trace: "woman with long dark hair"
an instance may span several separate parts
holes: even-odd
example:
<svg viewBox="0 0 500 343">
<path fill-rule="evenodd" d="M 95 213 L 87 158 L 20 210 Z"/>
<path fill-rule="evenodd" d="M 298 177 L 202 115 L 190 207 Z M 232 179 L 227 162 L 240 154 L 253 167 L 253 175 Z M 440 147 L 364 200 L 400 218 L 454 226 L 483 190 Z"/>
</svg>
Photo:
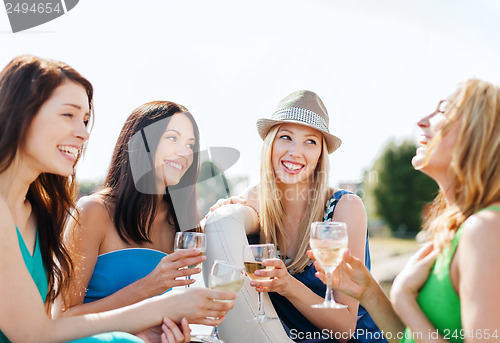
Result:
<svg viewBox="0 0 500 343">
<path fill-rule="evenodd" d="M 61 310 L 63 316 L 95 312 L 122 307 L 165 292 L 173 287 L 187 285 L 195 281 L 184 277 L 200 272 L 200 268 L 184 268 L 201 263 L 206 258 L 196 250 L 181 250 L 174 252 L 174 238 L 177 231 L 196 229 L 198 223 L 194 190 L 199 168 L 199 133 L 195 120 L 185 107 L 168 101 L 154 101 L 140 106 L 133 111 L 124 124 L 115 147 L 108 174 L 102 188 L 95 193 L 79 201 L 80 210 L 78 220 L 70 222 L 66 240 L 77 264 L 76 274 Z"/>
<path fill-rule="evenodd" d="M 70 255 L 62 242 L 63 230 L 74 206 L 76 190 L 75 168 L 89 135 L 88 131 L 93 115 L 92 103 L 93 91 L 92 85 L 76 71 L 64 63 L 31 56 L 19 56 L 10 62 L 0 73 L 0 219 L 0 325 L 0 342 L 66 342 L 96 334 L 116 330 L 137 334 L 146 340 L 159 342 L 163 323 L 175 330 L 175 337 L 163 335 L 162 342 L 187 341 L 189 335 L 185 320 L 182 333 L 172 325 L 172 320 L 179 324 L 184 317 L 191 321 L 214 325 L 222 320 L 211 320 L 204 317 L 222 317 L 231 307 L 231 303 L 217 302 L 212 299 L 232 299 L 236 294 L 202 289 L 192 289 L 174 296 L 166 294 L 132 306 L 103 313 L 51 320 L 50 312 L 53 300 L 68 291 L 74 268 Z M 142 342 L 140 338 L 124 333 L 94 337 L 89 341 Z M 173 334 L 165 329 L 166 334 Z"/>
</svg>

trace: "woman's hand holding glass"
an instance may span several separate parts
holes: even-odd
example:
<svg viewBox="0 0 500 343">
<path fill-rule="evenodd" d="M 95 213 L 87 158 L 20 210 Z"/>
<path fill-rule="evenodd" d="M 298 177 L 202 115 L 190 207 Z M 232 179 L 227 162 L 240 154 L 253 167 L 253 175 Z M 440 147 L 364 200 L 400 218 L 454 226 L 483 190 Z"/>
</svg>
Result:
<svg viewBox="0 0 500 343">
<path fill-rule="evenodd" d="M 331 277 L 332 288 L 350 296 L 362 304 L 367 292 L 376 282 L 362 261 L 350 255 L 349 250 L 346 250 L 343 255 L 342 261 L 334 271 Z M 317 271 L 315 275 L 324 283 L 327 284 L 327 276 L 324 269 L 316 259 L 312 251 L 308 251 L 309 257 L 314 261 L 314 265 Z"/>
<path fill-rule="evenodd" d="M 287 297 L 287 291 L 291 281 L 295 280 L 290 274 L 287 269 L 286 266 L 282 260 L 277 258 L 267 259 L 263 260 L 262 265 L 266 267 L 266 269 L 262 269 L 256 270 L 254 274 L 256 278 L 262 278 L 261 280 L 257 279 L 250 282 L 251 286 L 255 287 L 258 292 L 276 292 L 283 296 Z"/>
<path fill-rule="evenodd" d="M 180 323 L 181 319 L 185 317 L 190 324 L 199 324 L 211 326 L 216 326 L 222 323 L 226 315 L 234 306 L 233 300 L 236 298 L 237 294 L 233 292 L 221 291 L 198 287 L 187 288 L 170 291 L 159 297 L 169 298 L 166 304 L 173 312 L 169 317 L 177 323 Z M 163 299 L 160 299 L 160 304 Z"/>
<path fill-rule="evenodd" d="M 200 255 L 204 255 L 206 251 L 206 236 L 204 233 L 192 232 L 177 232 L 175 236 L 174 249 L 176 252 L 180 250 L 191 249 L 197 249 Z M 190 277 L 193 274 L 199 273 L 201 270 L 201 262 L 194 264 L 186 264 L 187 268 L 194 269 L 198 272 L 190 273 L 186 274 L 186 289 L 192 283 Z"/>
<path fill-rule="evenodd" d="M 209 275 L 208 286 L 210 289 L 219 290 L 238 293 L 243 285 L 245 274 L 244 268 L 225 261 L 215 260 L 212 265 L 211 270 Z M 217 337 L 217 326 L 214 326 L 210 336 L 199 336 L 197 338 L 206 343 L 225 343 Z"/>
<path fill-rule="evenodd" d="M 326 293 L 324 302 L 320 304 L 312 305 L 313 308 L 331 308 L 340 309 L 348 307 L 342 304 L 336 303 L 333 296 L 332 282 L 332 273 L 340 263 L 344 252 L 347 248 L 348 239 L 346 223 L 340 222 L 315 222 L 311 224 L 310 239 L 310 245 L 316 258 L 320 263 L 326 272 Z"/>
<path fill-rule="evenodd" d="M 274 269 L 273 267 L 264 265 L 264 261 L 271 259 L 276 259 L 277 255 L 274 244 L 256 244 L 252 245 L 244 246 L 243 259 L 247 276 L 252 280 L 258 282 L 265 280 L 269 280 L 270 276 L 264 274 L 256 273 L 258 271 Z M 274 320 L 278 318 L 267 317 L 264 310 L 262 302 L 262 293 L 258 291 L 258 312 L 257 316 L 248 321 L 252 322 L 261 323 L 270 320 Z"/>
<path fill-rule="evenodd" d="M 141 292 L 147 292 L 147 298 L 161 294 L 174 287 L 181 286 L 186 286 L 195 282 L 195 280 L 189 279 L 190 276 L 201 272 L 201 268 L 186 268 L 191 265 L 197 265 L 206 260 L 206 256 L 202 255 L 200 250 L 196 249 L 187 249 L 183 250 L 179 250 L 162 258 L 160 262 L 152 272 L 138 282 L 140 282 Z"/>
<path fill-rule="evenodd" d="M 352 297 L 363 305 L 370 296 L 370 291 L 378 288 L 377 282 L 373 277 L 362 261 L 351 255 L 346 249 L 341 263 L 333 273 L 331 279 L 333 288 L 346 294 Z M 409 260 L 403 270 L 394 281 L 391 290 L 391 298 L 402 297 L 402 292 L 408 292 L 410 298 L 416 299 L 418 292 L 428 278 L 429 273 L 439 252 L 433 249 L 432 244 L 426 244 Z M 314 265 L 317 270 L 316 276 L 324 283 L 326 283 L 326 275 L 324 270 L 319 262 L 315 260 Z M 313 252 L 309 250 L 308 254 L 311 259 L 316 260 Z"/>
</svg>

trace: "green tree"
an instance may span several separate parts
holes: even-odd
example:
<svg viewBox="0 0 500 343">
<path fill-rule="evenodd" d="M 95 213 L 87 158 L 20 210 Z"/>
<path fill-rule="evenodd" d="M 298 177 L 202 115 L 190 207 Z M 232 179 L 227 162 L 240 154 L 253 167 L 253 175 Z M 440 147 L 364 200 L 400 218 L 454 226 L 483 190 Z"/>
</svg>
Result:
<svg viewBox="0 0 500 343">
<path fill-rule="evenodd" d="M 86 196 L 87 195 L 91 194 L 97 190 L 101 183 L 100 181 L 96 181 L 82 180 L 83 181 L 78 181 L 78 185 L 79 193 L 78 197 Z"/>
<path fill-rule="evenodd" d="M 209 211 L 210 207 L 214 205 L 217 200 L 239 194 L 247 186 L 247 178 L 243 175 L 235 175 L 231 177 L 227 177 L 215 163 L 210 161 L 206 161 L 200 164 L 199 176 L 197 184 L 198 200 L 198 207 L 200 216 L 204 216 Z"/>
<path fill-rule="evenodd" d="M 434 181 L 424 174 L 413 169 L 411 162 L 417 147 L 413 142 L 403 141 L 400 145 L 392 141 L 387 144 L 379 157 L 374 164 L 369 179 L 365 181 L 366 189 L 374 199 L 375 211 L 387 224 L 393 234 L 405 236 L 414 236 L 420 229 L 422 222 L 422 210 L 437 194 L 438 186 Z"/>
</svg>

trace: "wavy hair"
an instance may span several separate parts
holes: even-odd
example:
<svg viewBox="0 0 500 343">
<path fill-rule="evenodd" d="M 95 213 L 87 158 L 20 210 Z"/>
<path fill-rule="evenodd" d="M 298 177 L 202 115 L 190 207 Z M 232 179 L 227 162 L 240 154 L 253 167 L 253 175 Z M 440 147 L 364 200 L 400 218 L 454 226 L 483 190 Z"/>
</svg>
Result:
<svg viewBox="0 0 500 343">
<path fill-rule="evenodd" d="M 168 101 L 154 101 L 142 105 L 135 109 L 128 118 L 122 129 L 116 144 L 108 173 L 102 189 L 98 192 L 104 196 L 106 206 L 112 215 L 113 221 L 120 237 L 123 241 L 128 243 L 133 242 L 139 244 L 147 242 L 151 242 L 149 232 L 156 215 L 160 201 L 156 190 L 154 158 L 158 144 L 172 116 L 177 113 L 182 113 L 188 117 L 192 124 L 195 137 L 195 141 L 193 162 L 181 179 L 178 185 L 166 187 L 162 200 L 168 205 L 167 220 L 169 224 L 175 226 L 176 231 L 180 231 L 178 218 L 189 219 L 191 228 L 198 228 L 198 218 L 192 213 L 197 213 L 195 187 L 185 187 L 195 185 L 199 170 L 199 130 L 193 117 L 184 106 Z M 134 174 L 136 166 L 132 165 L 131 156 L 135 156 L 140 163 L 145 165 L 150 172 L 145 173 L 140 179 L 134 178 Z M 176 203 L 175 212 L 169 189 L 181 189 L 190 194 L 183 194 L 180 205 Z M 129 143 L 134 139 L 134 135 L 139 138 L 142 148 L 135 147 L 131 149 Z"/>
<path fill-rule="evenodd" d="M 433 203 L 424 223 L 424 227 L 439 246 L 446 244 L 467 218 L 482 209 L 500 200 L 500 88 L 488 82 L 476 79 L 469 79 L 459 87 L 445 113 L 447 120 L 442 129 L 432 141 L 426 156 L 424 163 L 428 163 L 433 150 L 456 122 L 460 126 L 456 143 L 453 149 L 450 167 L 450 189 L 454 200 L 452 204 L 447 204 L 441 190 Z"/>
<path fill-rule="evenodd" d="M 56 88 L 65 82 L 73 82 L 82 86 L 86 92 L 88 97 L 91 119 L 93 115 L 92 103 L 93 93 L 93 88 L 90 82 L 65 63 L 41 58 L 29 55 L 23 55 L 15 58 L 0 72 L 0 173 L 6 170 L 13 162 L 17 153 L 24 145 L 27 130 L 43 104 L 49 99 Z M 63 231 L 69 214 L 75 207 L 77 188 L 74 171 L 72 176 L 68 177 L 46 173 L 41 173 L 30 186 L 26 198 L 30 203 L 36 218 L 41 252 L 48 279 L 48 292 L 46 300 L 47 311 L 55 298 L 67 289 L 73 266 L 71 259 L 62 241 Z M 80 157 L 82 152 L 79 153 L 75 167 Z"/>
<path fill-rule="evenodd" d="M 261 234 L 266 243 L 274 243 L 280 250 L 281 257 L 284 261 L 286 254 L 286 246 L 287 239 L 284 229 L 284 207 L 282 199 L 283 195 L 277 184 L 276 174 L 273 168 L 271 158 L 273 145 L 280 127 L 280 125 L 275 125 L 268 133 L 264 141 L 261 156 L 260 189 L 260 218 Z M 326 146 L 326 142 L 323 137 L 322 144 L 322 151 L 315 170 L 312 176 L 312 181 L 307 196 L 306 212 L 302 216 L 299 226 L 299 236 L 303 238 L 298 244 L 298 249 L 294 258 L 287 264 L 287 268 L 290 272 L 297 273 L 303 271 L 309 262 L 309 258 L 306 253 L 309 248 L 310 227 L 312 222 L 323 220 L 326 202 L 330 192 L 328 186 L 328 170 L 329 166 L 328 153 Z"/>
</svg>

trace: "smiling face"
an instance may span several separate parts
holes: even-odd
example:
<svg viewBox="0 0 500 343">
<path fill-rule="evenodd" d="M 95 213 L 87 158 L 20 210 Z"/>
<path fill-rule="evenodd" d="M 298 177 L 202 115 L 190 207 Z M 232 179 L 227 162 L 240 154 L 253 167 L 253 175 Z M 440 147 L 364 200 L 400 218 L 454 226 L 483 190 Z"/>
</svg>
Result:
<svg viewBox="0 0 500 343">
<path fill-rule="evenodd" d="M 278 182 L 285 184 L 309 183 L 318 163 L 322 149 L 322 134 L 317 130 L 303 125 L 290 123 L 286 123 L 281 125 L 273 142 L 271 159 L 273 168 Z"/>
<path fill-rule="evenodd" d="M 50 173 L 65 176 L 72 176 L 75 163 L 83 146 L 89 135 L 87 128 L 90 116 L 89 101 L 86 91 L 80 84 L 68 81 L 55 88 L 50 98 L 42 105 L 28 128 L 22 151 L 22 162 L 30 169 L 36 173 Z"/>
<path fill-rule="evenodd" d="M 416 154 L 412 160 L 412 164 L 416 170 L 419 170 L 433 178 L 438 182 L 446 180 L 452 159 L 452 154 L 457 141 L 461 121 L 457 120 L 452 125 L 442 136 L 441 133 L 447 122 L 447 116 L 450 112 L 450 100 L 444 100 L 440 102 L 436 111 L 421 119 L 418 124 L 422 132 L 419 138 L 420 145 L 417 149 Z M 432 151 L 430 151 L 430 156 L 427 156 L 429 152 L 429 147 L 432 147 Z M 435 137 L 438 141 L 434 142 Z"/>
<path fill-rule="evenodd" d="M 184 113 L 176 113 L 171 118 L 159 142 L 155 155 L 155 170 L 162 172 L 156 175 L 158 181 L 164 187 L 178 184 L 181 179 L 193 162 L 194 147 L 196 142 L 192 122 Z"/>
</svg>

